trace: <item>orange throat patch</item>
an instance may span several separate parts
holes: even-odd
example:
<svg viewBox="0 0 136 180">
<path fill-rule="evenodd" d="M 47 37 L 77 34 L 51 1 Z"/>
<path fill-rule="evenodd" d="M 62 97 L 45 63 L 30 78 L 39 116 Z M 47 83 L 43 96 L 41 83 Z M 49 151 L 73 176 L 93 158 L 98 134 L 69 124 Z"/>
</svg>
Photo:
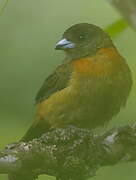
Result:
<svg viewBox="0 0 136 180">
<path fill-rule="evenodd" d="M 73 64 L 75 72 L 79 73 L 77 74 L 96 76 L 101 76 L 111 74 L 112 72 L 116 72 L 116 65 L 122 64 L 122 60 L 121 56 L 120 56 L 115 48 L 103 48 L 98 51 L 95 56 L 88 57 L 82 58 L 78 60 L 73 61 Z"/>
</svg>

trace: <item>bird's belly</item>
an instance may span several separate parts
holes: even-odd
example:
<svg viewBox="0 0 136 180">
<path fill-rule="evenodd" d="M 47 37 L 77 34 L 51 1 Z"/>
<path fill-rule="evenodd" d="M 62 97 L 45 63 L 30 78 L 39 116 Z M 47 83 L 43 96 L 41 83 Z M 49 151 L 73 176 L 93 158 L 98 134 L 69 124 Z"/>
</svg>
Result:
<svg viewBox="0 0 136 180">
<path fill-rule="evenodd" d="M 60 126 L 62 123 L 62 127 L 69 125 L 74 125 L 78 127 L 92 129 L 103 125 L 112 118 L 112 116 L 118 112 L 120 108 L 121 107 L 116 104 L 117 103 L 119 102 L 113 103 L 115 102 L 115 98 L 113 101 L 110 96 L 108 96 L 107 92 L 100 94 L 99 92 L 98 95 L 95 91 L 95 93 L 88 89 L 87 92 L 87 94 L 78 95 L 74 97 L 71 99 L 71 103 L 66 103 L 66 104 L 62 106 L 61 104 L 59 105 L 57 113 L 54 119 L 54 123 L 52 123 L 57 125 L 55 126 Z"/>
<path fill-rule="evenodd" d="M 119 111 L 121 104 L 118 97 L 116 97 L 114 89 L 111 89 L 109 86 L 105 87 L 105 84 L 101 83 L 93 83 L 93 89 L 92 86 L 92 81 L 91 84 L 87 83 L 87 87 L 84 83 L 84 86 L 80 87 L 80 89 L 75 88 L 75 89 L 69 87 L 58 92 L 52 96 L 47 100 L 40 105 L 41 110 L 37 112 L 41 112 L 40 116 L 43 116 L 42 120 L 43 119 L 49 123 L 52 128 L 65 127 L 69 125 L 74 125 L 78 127 L 86 128 L 90 129 L 95 128 L 101 126 L 110 119 L 115 114 Z M 110 94 L 113 93 L 112 95 Z"/>
</svg>

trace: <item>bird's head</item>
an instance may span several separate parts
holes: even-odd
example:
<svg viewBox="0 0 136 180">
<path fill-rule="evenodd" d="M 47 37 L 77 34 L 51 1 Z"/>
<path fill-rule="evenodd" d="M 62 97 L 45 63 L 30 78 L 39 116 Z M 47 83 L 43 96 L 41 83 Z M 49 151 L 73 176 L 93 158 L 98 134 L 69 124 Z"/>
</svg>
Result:
<svg viewBox="0 0 136 180">
<path fill-rule="evenodd" d="M 69 58 L 71 59 L 75 59 L 82 58 L 82 57 L 94 55 L 100 48 L 108 47 L 112 46 L 112 42 L 110 38 L 102 29 L 95 25 L 86 23 L 81 23 L 72 26 L 65 31 L 62 38 L 56 45 L 56 50 L 64 50 Z"/>
</svg>

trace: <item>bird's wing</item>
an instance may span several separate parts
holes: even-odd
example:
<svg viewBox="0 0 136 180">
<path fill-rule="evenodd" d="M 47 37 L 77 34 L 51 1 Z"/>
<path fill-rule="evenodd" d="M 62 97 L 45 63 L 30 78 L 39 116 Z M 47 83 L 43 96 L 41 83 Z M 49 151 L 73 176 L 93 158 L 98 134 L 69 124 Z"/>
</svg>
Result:
<svg viewBox="0 0 136 180">
<path fill-rule="evenodd" d="M 56 92 L 65 88 L 66 86 L 67 88 L 68 82 L 69 82 L 72 71 L 72 65 L 71 67 L 70 63 L 65 63 L 67 64 L 63 64 L 57 67 L 55 71 L 45 80 L 42 86 L 38 92 L 35 99 L 36 103 L 36 104 L 41 102 L 42 101 L 46 99 L 51 95 Z"/>
</svg>

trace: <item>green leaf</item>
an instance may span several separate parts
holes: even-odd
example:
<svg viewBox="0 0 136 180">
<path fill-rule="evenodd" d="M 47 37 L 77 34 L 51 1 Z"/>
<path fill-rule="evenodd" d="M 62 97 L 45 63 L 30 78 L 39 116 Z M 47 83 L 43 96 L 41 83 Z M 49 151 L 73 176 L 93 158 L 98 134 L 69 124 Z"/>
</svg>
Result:
<svg viewBox="0 0 136 180">
<path fill-rule="evenodd" d="M 7 5 L 9 0 L 5 0 L 3 3 L 3 4 L 0 8 L 0 15 L 2 15 L 2 14 L 5 9 Z"/>
<path fill-rule="evenodd" d="M 127 28 L 128 28 L 129 25 L 128 24 L 124 19 L 119 19 L 119 20 L 108 26 L 105 30 L 112 38 L 115 38 L 122 32 Z"/>
</svg>

